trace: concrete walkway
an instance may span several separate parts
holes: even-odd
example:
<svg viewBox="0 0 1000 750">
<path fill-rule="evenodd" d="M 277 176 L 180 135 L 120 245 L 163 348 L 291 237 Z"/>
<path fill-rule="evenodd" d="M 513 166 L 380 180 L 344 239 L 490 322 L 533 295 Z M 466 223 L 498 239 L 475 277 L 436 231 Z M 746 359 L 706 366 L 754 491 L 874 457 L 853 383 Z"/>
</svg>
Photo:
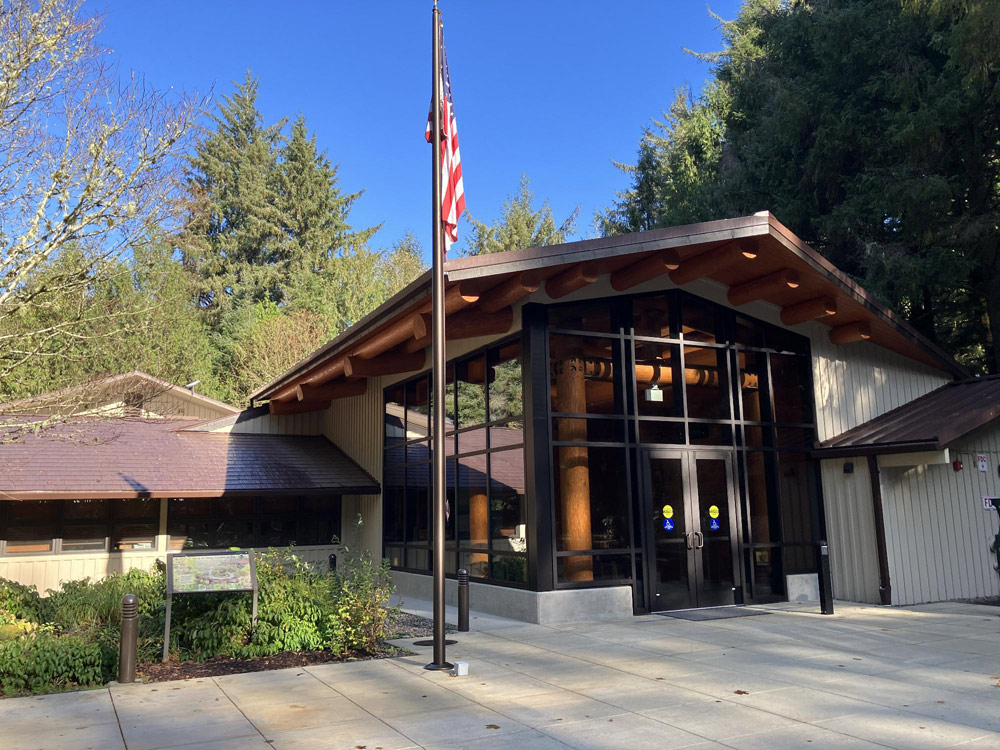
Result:
<svg viewBox="0 0 1000 750">
<path fill-rule="evenodd" d="M 1000 749 L 1000 608 L 954 604 L 891 609 L 841 604 L 829 618 L 792 609 L 756 616 L 697 623 L 652 615 L 622 621 L 545 627 L 485 617 L 472 620 L 474 632 L 453 636 L 461 642 L 449 649 L 448 658 L 469 660 L 472 672 L 466 678 L 424 671 L 429 649 L 415 657 L 312 667 L 190 681 L 114 687 L 93 691 L 0 701 L 0 747 L 4 750 L 181 750 L 312 750 L 491 749 L 538 750 L 652 750 L 728 748 L 743 750 L 905 748 Z"/>
</svg>

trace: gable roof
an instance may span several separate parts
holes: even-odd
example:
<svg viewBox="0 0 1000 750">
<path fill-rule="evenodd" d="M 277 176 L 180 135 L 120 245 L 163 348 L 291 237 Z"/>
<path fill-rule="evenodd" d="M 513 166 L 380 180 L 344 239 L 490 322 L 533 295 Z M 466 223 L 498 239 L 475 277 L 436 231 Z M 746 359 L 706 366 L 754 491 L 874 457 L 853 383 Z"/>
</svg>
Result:
<svg viewBox="0 0 1000 750">
<path fill-rule="evenodd" d="M 946 384 L 931 392 L 817 445 L 813 455 L 821 458 L 941 450 L 958 439 L 1000 417 L 1000 375 L 958 381 Z"/>
<path fill-rule="evenodd" d="M 216 433 L 187 430 L 198 420 L 146 421 L 102 419 L 83 424 L 52 426 L 38 435 L 28 435 L 13 443 L 0 444 L 0 499 L 115 499 L 141 497 L 216 497 L 263 494 L 327 495 L 334 494 L 378 494 L 380 484 L 325 437 Z"/>
<path fill-rule="evenodd" d="M 137 390 L 149 399 L 167 393 L 183 401 L 208 407 L 222 415 L 239 413 L 238 408 L 141 371 L 132 371 L 122 374 L 97 378 L 68 387 L 0 404 L 0 414 L 19 414 L 50 415 L 60 409 L 70 408 L 75 414 L 82 408 L 91 409 L 120 401 L 129 390 Z"/>
<path fill-rule="evenodd" d="M 718 262 L 700 276 L 731 287 L 781 271 L 795 273 L 800 280 L 795 288 L 772 289 L 758 298 L 787 309 L 805 301 L 834 301 L 836 314 L 818 319 L 833 329 L 853 325 L 865 327 L 867 340 L 958 377 L 968 377 L 968 371 L 766 212 L 749 216 L 589 240 L 450 260 L 444 268 L 448 290 L 457 303 L 449 314 L 449 321 L 470 307 L 472 316 L 479 314 L 483 300 L 510 299 L 511 285 L 531 277 L 535 289 L 576 273 L 583 281 L 578 287 L 668 252 L 680 265 L 735 243 L 750 243 L 757 255 L 752 262 Z M 401 345 L 397 334 L 416 315 L 426 316 L 430 309 L 430 272 L 426 272 L 399 293 L 331 341 L 252 394 L 251 403 L 267 399 L 283 402 L 296 397 L 296 385 L 317 386 L 344 375 L 344 359 L 351 354 L 366 360 L 385 351 L 390 355 L 417 349 L 427 339 L 415 333 Z"/>
</svg>

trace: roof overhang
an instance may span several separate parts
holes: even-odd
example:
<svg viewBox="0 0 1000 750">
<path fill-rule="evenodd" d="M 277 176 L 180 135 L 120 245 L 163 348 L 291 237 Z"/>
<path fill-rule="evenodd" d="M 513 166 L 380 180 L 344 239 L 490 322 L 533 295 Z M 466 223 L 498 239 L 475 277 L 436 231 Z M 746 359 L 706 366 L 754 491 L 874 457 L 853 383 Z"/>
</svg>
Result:
<svg viewBox="0 0 1000 750">
<path fill-rule="evenodd" d="M 782 318 L 788 326 L 814 319 L 829 326 L 834 344 L 867 340 L 954 376 L 967 376 L 965 369 L 765 211 L 750 216 L 515 251 L 454 259 L 445 264 L 448 339 L 495 333 L 511 320 L 513 304 L 543 287 L 549 299 L 558 299 L 609 274 L 612 287 L 620 291 L 668 271 L 677 286 L 705 277 L 728 287 L 734 308 L 751 300 L 764 300 L 782 308 Z M 409 355 L 405 365 L 412 369 L 412 354 L 426 347 L 430 304 L 430 276 L 429 271 L 355 325 L 251 395 L 251 402 L 270 400 L 280 413 L 326 408 L 332 390 L 319 388 L 343 378 L 361 374 L 399 372 L 400 355 Z"/>
</svg>

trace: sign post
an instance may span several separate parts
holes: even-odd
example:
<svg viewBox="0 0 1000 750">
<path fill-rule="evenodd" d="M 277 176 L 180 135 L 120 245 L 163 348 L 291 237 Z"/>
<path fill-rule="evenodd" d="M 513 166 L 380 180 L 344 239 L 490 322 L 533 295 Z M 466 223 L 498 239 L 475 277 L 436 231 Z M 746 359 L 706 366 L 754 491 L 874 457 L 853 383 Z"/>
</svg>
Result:
<svg viewBox="0 0 1000 750">
<path fill-rule="evenodd" d="M 179 553 L 167 556 L 167 573 L 165 627 L 162 656 L 162 662 L 167 663 L 169 656 L 172 598 L 173 594 L 204 593 L 220 593 L 242 591 L 252 591 L 252 628 L 256 627 L 258 603 L 258 587 L 254 554 L 252 550 Z"/>
</svg>

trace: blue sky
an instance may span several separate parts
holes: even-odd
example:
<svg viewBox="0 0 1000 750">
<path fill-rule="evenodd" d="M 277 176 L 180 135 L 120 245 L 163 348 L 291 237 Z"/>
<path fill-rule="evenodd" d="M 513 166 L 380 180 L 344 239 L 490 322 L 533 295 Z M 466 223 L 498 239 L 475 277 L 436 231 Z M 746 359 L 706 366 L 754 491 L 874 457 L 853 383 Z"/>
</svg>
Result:
<svg viewBox="0 0 1000 750">
<path fill-rule="evenodd" d="M 522 171 L 530 176 L 537 200 L 548 198 L 559 222 L 579 205 L 578 238 L 593 235 L 592 216 L 629 183 L 610 161 L 633 162 L 643 126 L 669 104 L 675 89 L 688 83 L 697 91 L 708 76 L 708 67 L 682 50 L 713 51 L 721 47 L 720 33 L 705 4 L 694 0 L 441 0 L 459 131 L 468 211 L 486 222 L 497 216 L 505 196 L 516 190 Z M 355 227 L 385 222 L 374 244 L 387 247 L 410 229 L 428 249 L 430 233 L 430 150 L 422 138 L 430 92 L 430 2 L 423 0 L 366 0 L 261 2 L 257 0 L 106 0 L 89 6 L 106 14 L 102 42 L 117 53 L 123 68 L 143 73 L 152 86 L 227 94 L 249 67 L 261 80 L 258 104 L 266 123 L 302 112 L 332 161 L 340 164 L 340 185 L 346 191 L 367 190 L 350 215 Z M 739 0 L 717 0 L 710 8 L 726 19 L 735 16 Z M 461 223 L 459 248 L 468 232 Z"/>
</svg>

